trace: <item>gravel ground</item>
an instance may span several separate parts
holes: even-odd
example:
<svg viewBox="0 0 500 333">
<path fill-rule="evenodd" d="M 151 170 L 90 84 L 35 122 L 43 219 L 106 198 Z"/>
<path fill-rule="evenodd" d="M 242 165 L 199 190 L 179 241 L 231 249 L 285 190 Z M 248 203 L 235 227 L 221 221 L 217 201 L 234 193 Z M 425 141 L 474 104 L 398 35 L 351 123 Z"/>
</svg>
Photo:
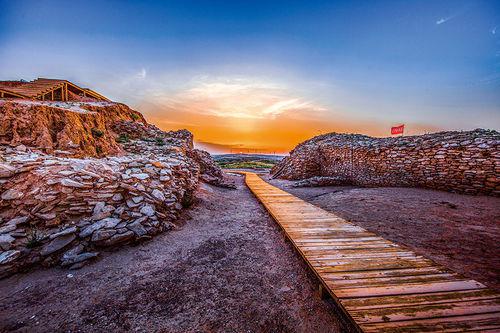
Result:
<svg viewBox="0 0 500 333">
<path fill-rule="evenodd" d="M 293 182 L 282 180 L 270 180 L 271 183 L 303 199 L 396 243 L 404 245 L 421 254 L 467 277 L 481 282 L 492 288 L 500 291 L 500 198 L 483 196 L 472 196 L 418 188 L 382 188 L 334 187 L 295 188 L 291 186 Z"/>
<path fill-rule="evenodd" d="M 239 189 L 229 190 L 203 185 L 198 194 L 199 201 L 181 217 L 179 228 L 140 245 L 127 247 L 111 253 L 102 253 L 98 261 L 77 271 L 71 271 L 55 268 L 40 270 L 13 276 L 0 282 L 0 331 L 39 332 L 153 332 L 344 332 L 331 300 L 321 300 L 317 292 L 317 282 L 304 263 L 285 239 L 278 227 L 244 185 L 241 177 L 235 177 Z"/>
</svg>

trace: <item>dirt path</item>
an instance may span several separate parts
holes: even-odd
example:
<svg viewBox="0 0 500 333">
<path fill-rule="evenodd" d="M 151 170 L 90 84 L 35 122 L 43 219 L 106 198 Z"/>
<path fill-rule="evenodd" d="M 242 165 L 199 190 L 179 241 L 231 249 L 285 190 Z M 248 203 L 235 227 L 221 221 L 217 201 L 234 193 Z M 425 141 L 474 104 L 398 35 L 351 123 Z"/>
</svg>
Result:
<svg viewBox="0 0 500 333">
<path fill-rule="evenodd" d="M 464 195 L 432 190 L 413 188 L 371 188 L 339 187 L 291 188 L 292 182 L 281 180 L 270 180 L 272 184 L 320 207 L 336 214 L 387 239 L 406 246 L 419 253 L 467 277 L 474 279 L 500 291 L 500 249 L 498 240 L 500 239 L 500 198 Z"/>
<path fill-rule="evenodd" d="M 55 268 L 22 274 L 0 281 L 0 331 L 41 332 L 149 332 L 153 331 L 172 332 L 340 332 L 339 323 L 331 302 L 320 300 L 316 290 L 316 281 L 300 258 L 286 241 L 275 223 L 250 193 L 238 176 L 238 190 L 227 190 L 204 186 L 199 192 L 200 201 L 183 216 L 184 224 L 176 230 L 159 236 L 149 242 L 101 255 L 102 259 L 78 271 L 69 271 Z"/>
</svg>

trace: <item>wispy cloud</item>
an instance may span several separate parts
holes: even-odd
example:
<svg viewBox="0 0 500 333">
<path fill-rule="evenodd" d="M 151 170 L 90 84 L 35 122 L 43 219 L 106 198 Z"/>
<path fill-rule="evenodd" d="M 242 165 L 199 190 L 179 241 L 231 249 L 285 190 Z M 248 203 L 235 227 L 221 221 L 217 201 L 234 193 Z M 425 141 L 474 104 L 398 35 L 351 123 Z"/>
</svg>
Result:
<svg viewBox="0 0 500 333">
<path fill-rule="evenodd" d="M 439 19 L 435 21 L 436 25 L 440 25 L 445 23 L 460 16 L 468 11 L 472 6 L 466 6 L 461 9 L 457 11 L 451 15 L 444 17 L 439 18 Z"/>
<path fill-rule="evenodd" d="M 491 31 L 491 32 L 494 36 L 497 32 L 497 27 L 494 27 Z"/>
<path fill-rule="evenodd" d="M 314 102 L 293 94 L 285 88 L 273 83 L 243 78 L 216 78 L 212 79 L 205 77 L 195 79 L 187 89 L 180 91 L 173 95 L 161 97 L 157 102 L 172 109 L 222 117 L 244 118 L 251 119 L 273 119 L 283 114 L 300 116 L 307 114 L 314 116 L 327 110 Z"/>
<path fill-rule="evenodd" d="M 141 68 L 141 70 L 137 73 L 136 77 L 139 79 L 145 79 L 147 75 L 147 72 L 145 68 Z"/>
<path fill-rule="evenodd" d="M 438 25 L 442 25 L 441 24 L 445 23 L 451 19 L 452 19 L 452 17 L 448 17 L 446 18 L 441 18 L 436 21 L 437 26 Z"/>
</svg>

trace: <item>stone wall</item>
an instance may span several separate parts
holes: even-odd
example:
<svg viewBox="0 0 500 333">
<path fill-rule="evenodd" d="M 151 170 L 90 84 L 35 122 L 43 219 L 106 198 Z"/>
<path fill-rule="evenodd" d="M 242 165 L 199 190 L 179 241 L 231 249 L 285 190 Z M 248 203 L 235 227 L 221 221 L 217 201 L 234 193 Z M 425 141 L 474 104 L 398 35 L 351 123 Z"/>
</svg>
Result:
<svg viewBox="0 0 500 333">
<path fill-rule="evenodd" d="M 79 268 L 97 256 L 100 249 L 148 239 L 161 232 L 172 228 L 181 210 L 190 205 L 200 179 L 210 179 L 211 183 L 224 185 L 222 171 L 213 162 L 208 154 L 193 149 L 193 135 L 187 130 L 165 132 L 145 122 L 142 116 L 132 116 L 136 112 L 123 105 L 86 106 L 92 114 L 78 110 L 68 109 L 54 110 L 55 106 L 40 105 L 36 106 L 20 104 L 18 110 L 14 101 L 0 107 L 0 119 L 9 119 L 10 123 L 0 131 L 0 145 L 0 278 L 39 264 L 46 266 L 59 265 L 72 268 Z M 73 143 L 80 142 L 71 146 L 62 145 L 60 140 L 47 140 L 47 146 L 40 146 L 37 137 L 28 135 L 30 113 L 42 128 L 40 133 L 51 132 L 51 137 L 61 138 L 61 132 L 73 136 Z M 107 156 L 95 157 L 95 144 L 107 143 L 116 149 L 107 150 Z M 101 126 L 103 135 L 88 141 L 92 126 Z M 60 122 L 56 124 L 47 123 L 46 119 L 56 119 Z M 23 116 L 17 122 L 12 117 L 16 114 Z"/>
<path fill-rule="evenodd" d="M 274 177 L 297 180 L 318 176 L 336 177 L 347 183 L 363 186 L 401 186 L 430 188 L 472 194 L 500 195 L 500 132 L 479 129 L 474 131 L 454 132 L 443 132 L 418 136 L 387 138 L 375 138 L 362 135 L 338 134 L 334 133 L 318 136 L 300 144 L 284 159 L 271 170 Z"/>
</svg>

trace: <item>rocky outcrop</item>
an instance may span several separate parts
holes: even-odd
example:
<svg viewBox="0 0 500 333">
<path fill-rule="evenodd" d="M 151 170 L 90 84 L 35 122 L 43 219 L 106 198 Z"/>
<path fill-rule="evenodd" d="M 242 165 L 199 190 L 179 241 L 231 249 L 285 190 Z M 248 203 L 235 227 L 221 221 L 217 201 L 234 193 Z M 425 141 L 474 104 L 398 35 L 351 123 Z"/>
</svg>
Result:
<svg viewBox="0 0 500 333">
<path fill-rule="evenodd" d="M 357 134 L 343 134 L 331 133 L 315 137 L 300 144 L 284 159 L 271 170 L 273 177 L 295 180 L 305 179 L 317 176 L 342 178 L 345 184 L 351 184 L 363 186 L 398 186 L 421 187 L 472 194 L 500 195 L 500 132 L 479 129 L 474 131 L 454 132 L 443 132 L 418 136 L 390 138 L 375 138 Z"/>
<path fill-rule="evenodd" d="M 200 179 L 209 178 L 215 182 L 223 183 L 223 172 L 209 163 L 210 156 L 193 149 L 193 135 L 186 130 L 165 132 L 145 122 L 143 116 L 135 117 L 136 112 L 121 104 L 100 106 L 94 105 L 85 105 L 93 114 L 64 115 L 72 110 L 53 110 L 44 105 L 40 106 L 40 115 L 33 115 L 41 128 L 39 133 L 59 130 L 46 141 L 48 148 L 39 146 L 40 141 L 26 133 L 30 127 L 27 114 L 39 111 L 20 103 L 21 111 L 16 111 L 15 102 L 9 102 L 7 108 L 0 109 L 0 117 L 11 120 L 11 127 L 4 125 L 4 144 L 0 145 L 0 278 L 38 264 L 49 266 L 58 264 L 65 267 L 78 268 L 97 256 L 101 249 L 148 239 L 161 232 L 172 228 L 180 210 L 190 204 Z M 98 141 L 109 144 L 106 156 L 99 158 L 90 157 L 78 158 L 73 156 L 94 156 L 95 151 L 86 147 Z M 87 140 L 87 129 L 99 124 L 104 134 L 100 138 Z M 71 133 L 74 146 L 61 145 L 62 132 L 72 130 L 77 133 Z M 53 117 L 63 122 L 65 126 L 56 127 L 44 121 Z M 15 122 L 11 117 L 15 114 L 20 114 L 22 119 Z M 205 157 L 204 162 L 194 157 L 201 154 Z"/>
<path fill-rule="evenodd" d="M 198 149 L 194 149 L 189 151 L 189 156 L 197 162 L 200 167 L 200 177 L 204 182 L 221 187 L 232 188 L 236 188 L 235 182 L 228 181 L 224 175 L 221 169 L 207 151 L 200 150 Z"/>
</svg>

